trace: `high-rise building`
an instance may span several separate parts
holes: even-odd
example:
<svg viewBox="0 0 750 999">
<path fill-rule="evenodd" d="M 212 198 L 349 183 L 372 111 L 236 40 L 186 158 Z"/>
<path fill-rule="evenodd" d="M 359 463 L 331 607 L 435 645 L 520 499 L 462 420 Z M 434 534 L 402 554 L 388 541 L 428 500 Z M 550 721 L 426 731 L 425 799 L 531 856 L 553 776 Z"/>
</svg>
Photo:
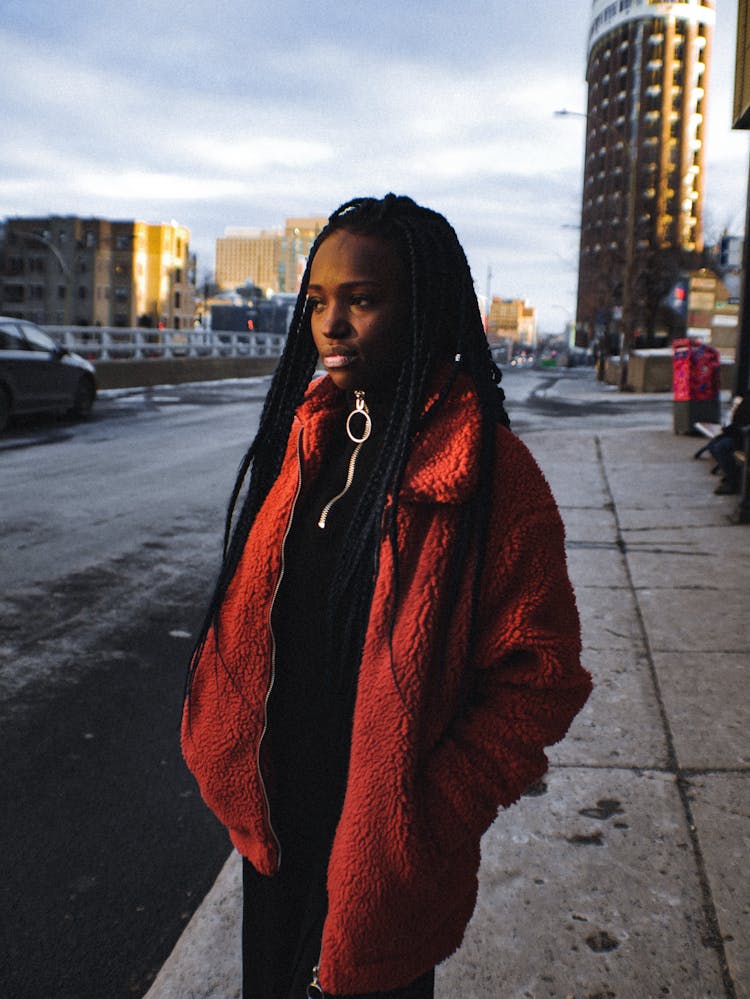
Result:
<svg viewBox="0 0 750 999">
<path fill-rule="evenodd" d="M 194 308 L 194 261 L 189 248 L 190 231 L 175 222 L 163 224 L 51 215 L 42 217 L 12 217 L 5 221 L 0 249 L 0 312 L 46 325 L 113 326 L 120 327 L 153 326 L 188 328 L 192 325 Z"/>
<path fill-rule="evenodd" d="M 536 309 L 523 300 L 517 299 L 509 299 L 493 296 L 490 305 L 487 331 L 490 342 L 508 339 L 522 346 L 534 347 L 536 343 L 537 324 L 536 319 Z"/>
<path fill-rule="evenodd" d="M 577 313 L 578 326 L 589 341 L 603 337 L 615 342 L 620 334 L 646 342 L 660 330 L 668 335 L 678 328 L 679 318 L 668 309 L 668 294 L 681 273 L 694 266 L 703 247 L 702 218 L 707 90 L 712 36 L 715 17 L 714 0 L 593 0 L 586 75 L 588 90 Z"/>
<path fill-rule="evenodd" d="M 230 227 L 225 230 L 225 235 L 216 239 L 215 276 L 216 283 L 221 290 L 230 290 L 247 283 L 253 284 L 265 289 L 279 290 L 279 269 L 281 258 L 282 228 L 268 230 L 234 227 Z"/>
<path fill-rule="evenodd" d="M 267 291 L 287 293 L 297 293 L 307 257 L 315 239 L 326 223 L 326 218 L 287 218 L 284 227 L 268 230 L 234 227 L 227 228 L 224 236 L 216 239 L 216 282 L 220 289 L 229 290 L 247 283 L 253 284 Z"/>
<path fill-rule="evenodd" d="M 322 217 L 311 217 L 307 218 L 286 218 L 282 242 L 279 287 L 279 292 L 296 293 L 299 289 L 307 257 L 316 237 L 327 223 L 327 219 Z"/>
</svg>

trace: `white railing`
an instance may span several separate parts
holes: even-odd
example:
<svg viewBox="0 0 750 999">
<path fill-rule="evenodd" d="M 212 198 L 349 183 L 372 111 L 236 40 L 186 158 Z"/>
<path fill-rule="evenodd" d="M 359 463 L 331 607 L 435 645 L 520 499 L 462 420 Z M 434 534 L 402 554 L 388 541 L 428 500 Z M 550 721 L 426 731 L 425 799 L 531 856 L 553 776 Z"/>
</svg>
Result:
<svg viewBox="0 0 750 999">
<path fill-rule="evenodd" d="M 285 335 L 267 332 L 244 332 L 198 329 L 185 330 L 138 328 L 45 326 L 45 330 L 60 344 L 92 361 L 162 358 L 239 356 L 254 357 L 280 357 L 286 342 Z"/>
</svg>

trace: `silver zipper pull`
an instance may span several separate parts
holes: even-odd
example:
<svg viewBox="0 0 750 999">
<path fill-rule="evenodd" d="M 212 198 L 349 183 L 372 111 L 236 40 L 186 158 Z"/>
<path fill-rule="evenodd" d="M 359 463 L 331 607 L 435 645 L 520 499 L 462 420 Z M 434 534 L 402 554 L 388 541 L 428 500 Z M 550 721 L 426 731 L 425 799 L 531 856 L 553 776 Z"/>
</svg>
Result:
<svg viewBox="0 0 750 999">
<path fill-rule="evenodd" d="M 353 480 L 357 459 L 363 444 L 371 436 L 372 422 L 366 403 L 364 390 L 355 390 L 355 409 L 350 412 L 346 422 L 346 432 L 352 442 L 356 445 L 350 458 L 344 488 L 327 503 L 321 512 L 318 522 L 319 529 L 325 529 L 328 516 L 333 506 L 348 492 Z M 356 436 L 349 425 L 352 418 L 360 413 L 364 418 L 364 428 L 361 436 Z"/>
<path fill-rule="evenodd" d="M 308 985 L 306 991 L 307 995 L 307 999 L 325 999 L 325 995 L 319 982 L 318 975 L 319 970 L 318 966 L 314 966 L 312 970 L 312 980 Z"/>
<path fill-rule="evenodd" d="M 361 444 L 365 442 L 371 434 L 372 424 L 365 398 L 365 394 L 363 390 L 355 390 L 355 409 L 351 411 L 347 418 L 346 425 L 346 432 L 352 442 L 356 444 Z M 364 419 L 364 428 L 361 436 L 357 437 L 353 432 L 351 428 L 351 419 L 360 413 Z"/>
</svg>

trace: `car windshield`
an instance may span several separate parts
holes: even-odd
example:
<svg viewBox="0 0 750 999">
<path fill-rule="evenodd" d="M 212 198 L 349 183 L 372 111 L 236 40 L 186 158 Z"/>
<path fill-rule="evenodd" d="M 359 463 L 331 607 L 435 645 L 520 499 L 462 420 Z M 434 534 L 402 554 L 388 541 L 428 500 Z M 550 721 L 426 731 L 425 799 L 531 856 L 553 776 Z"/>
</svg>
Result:
<svg viewBox="0 0 750 999">
<path fill-rule="evenodd" d="M 53 339 L 41 330 L 27 323 L 21 323 L 20 325 L 28 346 L 31 350 L 50 352 L 56 350 L 56 344 Z"/>
</svg>

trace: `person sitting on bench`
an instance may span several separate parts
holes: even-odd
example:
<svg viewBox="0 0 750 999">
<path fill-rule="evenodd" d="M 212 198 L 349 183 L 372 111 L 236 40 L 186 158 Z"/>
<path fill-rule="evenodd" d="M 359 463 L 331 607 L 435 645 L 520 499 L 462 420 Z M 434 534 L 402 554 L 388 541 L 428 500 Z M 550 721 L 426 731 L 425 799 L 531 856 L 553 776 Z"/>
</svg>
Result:
<svg viewBox="0 0 750 999">
<path fill-rule="evenodd" d="M 742 429 L 750 424 L 750 392 L 746 391 L 734 398 L 729 422 L 716 437 L 712 438 L 707 447 L 722 472 L 722 480 L 713 492 L 719 495 L 730 495 L 740 493 L 741 470 L 734 453 L 744 447 Z"/>
</svg>

